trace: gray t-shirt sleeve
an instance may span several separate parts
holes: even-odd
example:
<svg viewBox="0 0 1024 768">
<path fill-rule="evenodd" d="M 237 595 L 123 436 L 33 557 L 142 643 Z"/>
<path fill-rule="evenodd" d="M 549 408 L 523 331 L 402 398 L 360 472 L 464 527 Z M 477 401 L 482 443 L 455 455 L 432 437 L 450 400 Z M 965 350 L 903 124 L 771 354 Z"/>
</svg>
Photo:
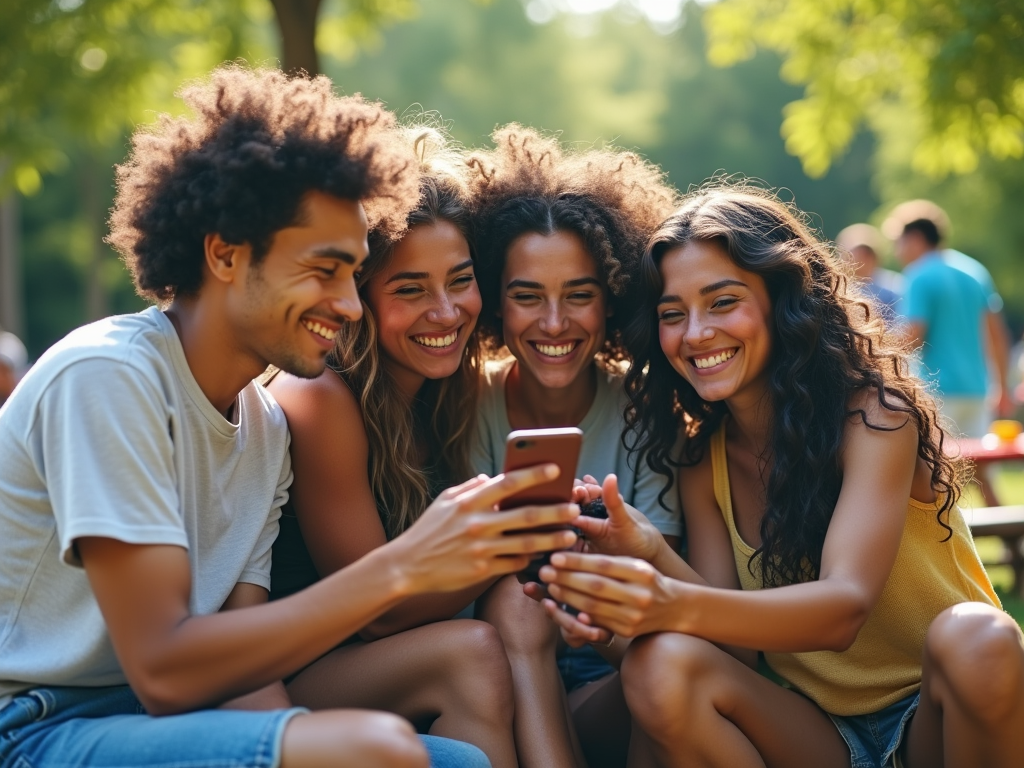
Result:
<svg viewBox="0 0 1024 768">
<path fill-rule="evenodd" d="M 270 512 L 251 556 L 239 579 L 239 582 L 251 583 L 269 590 L 271 585 L 272 548 L 279 534 L 281 510 L 289 497 L 289 490 L 293 480 L 293 475 L 290 458 L 290 450 L 285 450 L 280 474 Z M 290 433 L 287 441 L 290 448 Z"/>
<path fill-rule="evenodd" d="M 665 487 L 668 478 L 652 470 L 645 459 L 641 460 L 636 453 L 631 452 L 628 459 L 629 465 L 635 469 L 635 480 L 633 498 L 633 506 L 644 514 L 662 534 L 674 536 L 682 535 L 681 508 L 676 478 L 672 485 L 663 498 L 664 507 L 659 501 L 659 495 Z"/>
<path fill-rule="evenodd" d="M 491 446 L 491 430 L 492 426 L 485 417 L 485 413 L 480 413 L 477 418 L 476 431 L 470 454 L 470 467 L 474 475 L 485 474 L 493 477 L 500 471 L 496 466 L 495 458 Z"/>
<path fill-rule="evenodd" d="M 128 364 L 106 359 L 88 359 L 70 365 L 53 380 L 40 400 L 31 436 L 39 471 L 45 482 L 56 523 L 62 561 L 71 565 L 82 566 L 74 546 L 75 539 L 86 536 L 107 537 L 134 544 L 167 544 L 189 547 L 179 508 L 169 407 L 157 384 Z"/>
</svg>

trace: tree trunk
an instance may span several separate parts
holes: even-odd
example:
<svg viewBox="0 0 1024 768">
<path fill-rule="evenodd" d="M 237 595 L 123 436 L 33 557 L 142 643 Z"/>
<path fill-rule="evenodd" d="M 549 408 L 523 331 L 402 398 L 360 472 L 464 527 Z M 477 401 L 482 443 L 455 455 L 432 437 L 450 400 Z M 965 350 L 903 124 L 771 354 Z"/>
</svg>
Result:
<svg viewBox="0 0 1024 768">
<path fill-rule="evenodd" d="M 289 74 L 295 74 L 303 71 L 311 77 L 320 73 L 319 62 L 315 44 L 316 27 L 321 0 L 271 0 L 275 13 L 281 37 L 281 49 L 282 69 Z"/>
<path fill-rule="evenodd" d="M 25 335 L 23 311 L 23 288 L 21 276 L 21 257 L 19 243 L 19 218 L 17 193 L 12 190 L 0 202 L 0 326 L 23 339 Z"/>
</svg>

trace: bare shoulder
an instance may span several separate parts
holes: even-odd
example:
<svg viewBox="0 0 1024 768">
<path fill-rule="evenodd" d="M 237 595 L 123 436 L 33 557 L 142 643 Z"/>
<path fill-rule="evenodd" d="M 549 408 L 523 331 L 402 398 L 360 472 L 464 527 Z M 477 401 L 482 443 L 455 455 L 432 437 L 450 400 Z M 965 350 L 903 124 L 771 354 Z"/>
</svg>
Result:
<svg viewBox="0 0 1024 768">
<path fill-rule="evenodd" d="M 269 383 L 268 389 L 284 410 L 294 439 L 296 432 L 311 429 L 321 432 L 343 429 L 349 439 L 365 435 L 358 399 L 345 382 L 334 371 L 327 369 L 316 379 L 304 379 L 282 372 Z"/>
<path fill-rule="evenodd" d="M 700 459 L 696 464 L 680 467 L 678 474 L 678 481 L 680 498 L 684 509 L 691 508 L 706 507 L 708 503 L 715 504 L 712 467 L 710 447 L 706 447 Z"/>
<path fill-rule="evenodd" d="M 919 438 L 917 422 L 913 414 L 887 407 L 880 402 L 877 388 L 865 388 L 850 398 L 848 410 L 849 414 L 843 433 L 842 454 L 844 461 L 858 455 L 872 463 L 896 460 L 898 456 L 916 456 Z M 898 406 L 901 401 L 890 395 L 886 401 Z"/>
<path fill-rule="evenodd" d="M 879 397 L 879 390 L 873 387 L 860 390 L 851 397 L 848 404 L 848 410 L 851 415 L 848 422 L 848 427 L 858 425 L 865 428 L 872 428 L 890 431 L 901 430 L 908 427 L 910 432 L 916 432 L 916 422 L 912 414 L 882 404 Z M 898 407 L 902 405 L 901 401 L 893 395 L 886 396 L 886 403 Z"/>
</svg>

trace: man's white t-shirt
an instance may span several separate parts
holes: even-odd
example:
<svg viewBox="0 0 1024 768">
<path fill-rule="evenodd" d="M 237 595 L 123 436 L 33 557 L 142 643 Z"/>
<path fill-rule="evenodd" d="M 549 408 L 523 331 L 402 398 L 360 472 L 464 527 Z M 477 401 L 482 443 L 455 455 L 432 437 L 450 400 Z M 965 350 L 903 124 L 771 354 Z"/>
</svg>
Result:
<svg viewBox="0 0 1024 768">
<path fill-rule="evenodd" d="M 645 462 L 637 463 L 636 456 L 626 451 L 621 439 L 625 424 L 624 411 L 628 400 L 624 390 L 622 377 L 608 374 L 598 369 L 596 395 L 590 409 L 578 426 L 585 433 L 577 470 L 577 478 L 589 473 L 602 482 L 607 474 L 617 474 L 620 492 L 626 502 L 640 511 L 665 535 L 678 536 L 682 533 L 681 512 L 677 489 L 673 487 L 664 496 L 664 506 L 658 501 L 667 479 L 650 469 Z M 504 464 L 507 436 L 511 429 L 507 414 L 506 381 L 515 359 L 488 362 L 485 366 L 477 417 L 477 436 L 471 458 L 473 471 L 493 476 L 501 472 Z"/>
<path fill-rule="evenodd" d="M 0 411 L 0 704 L 16 693 L 36 686 L 106 686 L 126 683 L 75 547 L 75 539 L 88 536 L 107 537 L 134 544 L 171 545 L 187 548 L 192 578 L 190 609 L 195 616 L 217 612 L 235 585 L 242 581 L 270 589 L 271 548 L 278 531 L 278 519 L 292 478 L 287 425 L 282 409 L 262 387 L 252 382 L 238 395 L 232 424 L 209 402 L 193 377 L 175 329 L 167 317 L 155 307 L 137 314 L 109 318 L 73 331 L 41 357 Z"/>
</svg>

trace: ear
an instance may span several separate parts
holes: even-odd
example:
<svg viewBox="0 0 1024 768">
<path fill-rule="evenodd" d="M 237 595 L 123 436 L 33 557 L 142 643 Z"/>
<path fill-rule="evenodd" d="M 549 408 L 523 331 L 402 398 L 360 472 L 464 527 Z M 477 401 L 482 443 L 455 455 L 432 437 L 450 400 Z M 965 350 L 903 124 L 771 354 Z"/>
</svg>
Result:
<svg viewBox="0 0 1024 768">
<path fill-rule="evenodd" d="M 214 279 L 224 283 L 233 283 L 248 264 L 251 253 L 251 247 L 247 244 L 233 244 L 225 242 L 219 234 L 215 233 L 204 236 L 204 254 L 206 267 Z"/>
</svg>

